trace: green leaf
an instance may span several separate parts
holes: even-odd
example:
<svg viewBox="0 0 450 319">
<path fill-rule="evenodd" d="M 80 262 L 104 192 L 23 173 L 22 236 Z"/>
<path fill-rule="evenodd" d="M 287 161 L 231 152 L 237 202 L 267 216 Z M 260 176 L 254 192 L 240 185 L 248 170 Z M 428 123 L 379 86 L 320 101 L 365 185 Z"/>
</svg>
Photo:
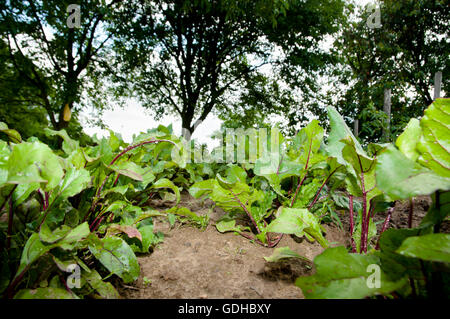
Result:
<svg viewBox="0 0 450 319">
<path fill-rule="evenodd" d="M 233 182 L 229 181 L 225 179 L 218 173 L 216 175 L 216 179 L 218 183 L 223 189 L 228 190 L 232 189 L 238 182 L 238 180 L 236 180 Z"/>
<path fill-rule="evenodd" d="M 358 148 L 354 140 L 348 137 L 340 141 L 345 144 L 342 150 L 342 156 L 347 161 L 347 167 L 349 163 L 351 166 L 358 175 L 362 173 L 366 174 L 375 168 L 375 162 L 376 162 L 373 158 L 369 157 L 365 151 L 358 150 Z"/>
<path fill-rule="evenodd" d="M 222 220 L 215 224 L 216 228 L 220 233 L 231 232 L 241 232 L 247 229 L 247 230 L 251 230 L 250 229 L 249 227 L 243 227 L 239 225 L 237 227 L 236 222 L 234 219 L 225 218 L 227 219 L 222 219 Z"/>
<path fill-rule="evenodd" d="M 174 226 L 177 219 L 176 215 L 172 214 L 173 213 L 168 213 L 167 216 L 170 227 L 173 227 Z"/>
<path fill-rule="evenodd" d="M 108 194 L 112 193 L 116 193 L 121 195 L 125 195 L 125 194 L 132 185 L 130 184 L 126 185 L 118 186 L 110 188 L 109 188 L 101 192 L 103 197 L 107 195 Z"/>
<path fill-rule="evenodd" d="M 313 120 L 296 135 L 293 142 L 294 149 L 298 149 L 300 152 L 300 156 L 295 160 L 305 166 L 307 162 L 309 167 L 324 159 L 320 156 L 316 156 L 317 151 L 318 152 L 322 142 L 324 134 L 323 128 L 319 126 L 318 120 Z"/>
<path fill-rule="evenodd" d="M 256 175 L 261 176 L 269 176 L 277 173 L 281 161 L 282 161 L 280 153 L 274 152 L 265 152 L 256 160 L 255 165 L 254 171 Z M 303 167 L 300 164 L 299 167 Z"/>
<path fill-rule="evenodd" d="M 155 211 L 151 211 L 140 214 L 133 222 L 133 225 L 135 225 L 142 221 L 142 220 L 153 217 L 160 216 L 164 216 L 164 214 L 158 211 L 154 210 Z"/>
<path fill-rule="evenodd" d="M 383 271 L 387 273 L 392 280 L 398 280 L 406 276 L 408 276 L 412 278 L 421 280 L 423 277 L 422 269 L 419 260 L 401 255 L 396 252 L 401 245 L 407 238 L 418 235 L 420 230 L 418 229 L 387 229 L 381 236 L 379 242 L 379 247 L 380 249 L 378 253 L 381 263 Z"/>
<path fill-rule="evenodd" d="M 169 214 L 173 214 L 181 216 L 186 217 L 190 220 L 198 224 L 201 228 L 205 228 L 208 224 L 209 220 L 209 216 L 207 215 L 198 215 L 187 208 L 185 207 L 176 207 L 176 206 L 164 211 Z"/>
<path fill-rule="evenodd" d="M 250 207 L 251 209 L 251 214 L 254 219 L 260 228 L 265 228 L 263 220 L 269 216 L 273 211 L 272 210 L 272 206 L 273 200 L 277 197 L 275 193 L 270 191 L 265 191 L 267 192 L 263 192 L 263 197 L 258 200 Z"/>
<path fill-rule="evenodd" d="M 58 241 L 64 238 L 71 230 L 71 228 L 65 225 L 62 226 L 52 231 L 47 224 L 48 223 L 43 223 L 41 226 L 39 233 L 39 237 L 42 242 L 50 244 L 56 243 Z"/>
<path fill-rule="evenodd" d="M 14 297 L 14 299 L 79 299 L 79 297 L 71 293 L 65 289 L 59 288 L 55 288 L 48 287 L 44 288 L 28 289 L 23 289 L 18 292 Z"/>
<path fill-rule="evenodd" d="M 450 263 L 450 234 L 442 234 L 439 233 L 435 234 L 430 234 L 421 236 L 411 237 L 407 238 L 397 250 L 396 252 L 400 254 L 408 257 L 419 258 L 424 260 Z"/>
<path fill-rule="evenodd" d="M 283 192 L 281 188 L 281 184 L 282 180 L 288 178 L 292 176 L 300 176 L 304 174 L 304 170 L 305 164 L 290 161 L 286 158 L 282 158 L 278 153 L 265 153 L 262 157 L 258 158 L 255 163 L 254 174 L 260 176 L 264 176 L 268 181 L 270 185 L 277 194 L 284 197 Z"/>
<path fill-rule="evenodd" d="M 108 129 L 108 130 L 110 134 L 108 142 L 113 152 L 117 151 L 118 150 L 120 146 L 122 141 L 121 140 L 112 130 Z"/>
<path fill-rule="evenodd" d="M 391 145 L 384 150 L 379 156 L 376 171 L 377 186 L 394 200 L 397 199 L 404 199 L 420 195 L 427 195 L 432 193 L 437 190 L 446 190 L 450 189 L 450 178 L 446 178 L 438 175 L 434 172 L 412 161 Z"/>
<path fill-rule="evenodd" d="M 204 181 L 197 182 L 190 187 L 189 192 L 194 198 L 199 198 L 204 195 L 210 193 L 213 189 L 216 182 L 213 178 L 208 180 L 204 180 Z"/>
<path fill-rule="evenodd" d="M 312 202 L 313 199 L 316 194 L 316 193 L 321 186 L 323 181 L 321 180 L 316 179 L 312 179 L 310 183 L 302 185 L 292 208 L 303 208 L 308 207 L 309 203 Z"/>
<path fill-rule="evenodd" d="M 420 125 L 420 121 L 414 118 L 413 117 L 405 128 L 403 132 L 397 139 L 395 144 L 403 154 L 411 160 L 415 162 L 420 154 L 417 150 L 416 147 L 422 134 L 422 131 Z"/>
<path fill-rule="evenodd" d="M 0 186 L 7 181 L 8 173 L 8 159 L 10 155 L 10 151 L 8 145 L 5 141 L 0 140 Z"/>
<path fill-rule="evenodd" d="M 39 234 L 39 237 L 42 242 L 50 244 L 53 244 L 52 247 L 60 247 L 66 250 L 71 250 L 75 247 L 73 244 L 78 242 L 86 238 L 90 233 L 89 225 L 86 221 L 73 229 L 65 225 L 58 228 L 53 231 L 51 231 L 47 223 L 42 224 Z"/>
<path fill-rule="evenodd" d="M 140 268 L 135 255 L 131 248 L 123 239 L 116 237 L 107 237 L 97 240 L 90 240 L 89 249 L 94 256 L 112 273 L 123 279 L 126 284 L 134 281 L 138 278 L 140 272 Z"/>
<path fill-rule="evenodd" d="M 382 294 L 388 294 L 400 288 L 406 284 L 406 278 L 395 282 L 390 281 L 384 272 L 379 267 L 379 259 L 375 256 L 371 255 L 353 254 L 348 253 L 344 246 L 326 249 L 323 253 L 315 257 L 314 262 L 316 268 L 316 272 L 313 276 L 297 278 L 296 283 L 302 290 L 306 298 L 311 299 L 357 299 Z M 373 283 L 370 276 L 375 275 L 374 271 L 378 266 L 380 278 L 379 285 L 370 285 L 367 283 Z"/>
<path fill-rule="evenodd" d="M 44 245 L 41 241 L 38 233 L 33 233 L 29 238 L 26 243 L 23 249 L 19 267 L 15 276 L 16 277 L 23 271 L 24 271 L 26 267 L 30 265 L 46 253 L 51 249 L 55 247 L 54 245 Z"/>
<path fill-rule="evenodd" d="M 432 170 L 438 175 L 450 178 L 450 103 L 450 99 L 437 99 L 426 109 L 423 117 L 420 122 L 420 125 L 422 129 L 422 135 L 418 144 L 417 143 L 417 148 L 420 153 L 418 161 L 424 166 Z"/>
<path fill-rule="evenodd" d="M 70 266 L 78 263 L 77 262 L 75 259 L 62 260 L 52 255 L 52 258 L 55 263 L 60 270 L 66 272 L 67 272 Z"/>
<path fill-rule="evenodd" d="M 346 179 L 347 188 L 349 193 L 355 196 L 363 196 L 363 189 L 366 193 L 366 199 L 369 203 L 371 199 L 381 194 L 381 191 L 377 188 L 375 171 L 377 160 L 378 159 L 369 157 L 366 152 L 359 150 L 357 145 L 350 137 L 348 137 L 340 141 L 345 144 L 342 150 L 342 155 L 347 163 L 347 171 L 351 174 L 347 174 Z"/>
<path fill-rule="evenodd" d="M 70 197 L 74 196 L 84 190 L 89 185 L 90 181 L 90 174 L 85 168 L 77 169 L 71 166 L 67 171 L 62 181 L 55 190 L 51 194 L 49 202 L 51 203 L 55 201 L 55 204 L 61 201 Z"/>
<path fill-rule="evenodd" d="M 95 150 L 96 150 L 96 154 L 91 154 L 94 156 L 99 158 L 103 164 L 108 165 L 109 165 L 114 157 L 114 154 L 107 140 L 108 139 L 102 138 Z"/>
<path fill-rule="evenodd" d="M 306 209 L 280 207 L 278 217 L 267 226 L 266 231 L 267 232 L 290 234 L 294 234 L 299 237 L 308 234 L 317 240 L 322 247 L 327 247 L 328 243 L 321 233 L 320 222 L 316 216 L 312 214 Z"/>
<path fill-rule="evenodd" d="M 85 167 L 87 163 L 86 156 L 81 148 L 78 148 L 70 154 L 67 158 L 66 161 L 74 166 L 75 168 L 80 169 Z"/>
<path fill-rule="evenodd" d="M 6 134 L 10 140 L 12 142 L 18 144 L 16 143 L 21 143 L 22 141 L 21 135 L 15 130 L 11 129 L 9 129 L 6 123 L 2 122 L 0 122 L 0 131 Z"/>
<path fill-rule="evenodd" d="M 141 242 L 142 240 L 142 236 L 140 232 L 135 227 L 127 225 L 124 225 L 112 224 L 108 226 L 108 228 L 106 236 L 113 236 L 119 233 L 124 233 L 130 238 L 138 238 Z"/>
<path fill-rule="evenodd" d="M 179 203 L 180 199 L 180 193 L 179 189 L 173 182 L 168 179 L 164 178 L 160 179 L 151 186 L 151 188 L 168 188 L 174 191 L 174 192 L 176 196 L 176 202 Z"/>
<path fill-rule="evenodd" d="M 137 251 L 144 253 L 148 253 L 150 248 L 156 245 L 161 242 L 162 242 L 163 238 L 161 235 L 157 234 L 154 233 L 154 229 L 153 225 L 145 225 L 143 226 L 138 227 L 139 232 L 142 234 L 142 241 L 141 246 L 143 247 L 135 251 Z"/>
<path fill-rule="evenodd" d="M 226 171 L 227 180 L 231 182 L 232 183 L 236 182 L 240 182 L 244 183 L 246 182 L 247 174 L 245 170 L 239 166 L 235 165 L 232 165 L 228 167 Z"/>
<path fill-rule="evenodd" d="M 29 184 L 19 184 L 14 191 L 13 195 L 14 205 L 17 206 L 19 205 L 29 198 L 30 195 L 35 191 L 39 189 L 40 185 L 39 183 L 31 183 Z"/>
<path fill-rule="evenodd" d="M 120 174 L 131 178 L 138 181 L 143 181 L 144 179 L 142 175 L 144 174 L 144 169 L 138 166 L 136 163 L 128 161 L 120 161 L 122 162 L 117 162 L 110 166 L 111 169 Z"/>
<path fill-rule="evenodd" d="M 353 135 L 351 130 L 349 129 L 341 115 L 337 112 L 335 108 L 331 106 L 327 108 L 330 121 L 330 125 L 331 129 L 328 139 L 326 150 L 329 155 L 335 157 L 339 163 L 348 166 L 348 164 L 342 155 L 342 151 L 345 145 L 342 141 L 343 139 L 348 138 L 353 141 L 357 152 L 360 154 L 365 154 L 364 150 L 360 144 Z"/>
<path fill-rule="evenodd" d="M 429 227 L 435 225 L 440 224 L 444 221 L 446 217 L 450 215 L 450 191 L 443 192 L 439 191 L 431 194 L 432 200 L 432 205 L 428 211 L 426 215 L 422 220 L 419 227 L 424 228 Z M 437 203 L 437 196 L 439 196 L 439 200 Z"/>
<path fill-rule="evenodd" d="M 264 257 L 264 259 L 268 262 L 277 262 L 283 259 L 290 258 L 298 258 L 306 261 L 311 262 L 308 258 L 304 257 L 293 251 L 288 247 L 284 247 L 276 248 L 273 253 L 270 257 Z"/>
<path fill-rule="evenodd" d="M 151 169 L 145 168 L 147 169 L 142 172 L 142 176 L 143 180 L 140 183 L 140 185 L 141 189 L 145 189 L 148 185 L 149 184 L 153 182 L 156 178 Z"/>
<path fill-rule="evenodd" d="M 32 183 L 38 182 L 41 183 L 48 183 L 45 187 L 46 190 L 50 190 L 54 188 L 58 185 L 64 174 L 61 164 L 60 158 L 57 157 L 48 146 L 40 142 L 15 144 L 8 160 L 9 173 L 8 174 L 8 182 L 13 184 Z"/>
<path fill-rule="evenodd" d="M 80 147 L 78 141 L 71 139 L 65 130 L 56 131 L 48 128 L 44 128 L 44 133 L 48 136 L 56 136 L 54 135 L 61 137 L 63 140 L 62 148 L 64 152 L 68 155 L 72 154 L 75 151 Z"/>
<path fill-rule="evenodd" d="M 82 274 L 82 278 L 84 278 L 88 284 L 100 294 L 103 298 L 110 299 L 119 299 L 120 297 L 119 293 L 117 291 L 112 284 L 108 282 L 104 282 L 101 277 L 96 270 L 93 269 L 89 272 L 83 271 Z"/>
<path fill-rule="evenodd" d="M 228 190 L 221 187 L 217 181 L 215 182 L 213 191 L 210 196 L 211 200 L 213 200 L 218 206 L 222 208 L 226 211 L 231 211 L 235 210 L 244 211 L 244 206 L 247 211 L 251 211 L 250 207 L 251 207 L 254 202 L 263 200 L 264 194 L 263 192 L 258 190 L 252 189 L 246 184 L 238 182 L 234 184 L 233 188 Z"/>
<path fill-rule="evenodd" d="M 123 201 L 116 201 L 112 203 L 103 211 L 106 212 L 111 212 L 115 213 L 116 211 L 121 210 L 125 207 L 129 205 L 127 202 Z"/>
<path fill-rule="evenodd" d="M 84 222 L 71 230 L 62 240 L 57 243 L 57 245 L 63 249 L 68 250 L 72 250 L 74 246 L 73 244 L 74 244 L 81 241 L 86 238 L 87 238 L 90 233 L 90 231 L 89 226 L 87 222 Z"/>
</svg>

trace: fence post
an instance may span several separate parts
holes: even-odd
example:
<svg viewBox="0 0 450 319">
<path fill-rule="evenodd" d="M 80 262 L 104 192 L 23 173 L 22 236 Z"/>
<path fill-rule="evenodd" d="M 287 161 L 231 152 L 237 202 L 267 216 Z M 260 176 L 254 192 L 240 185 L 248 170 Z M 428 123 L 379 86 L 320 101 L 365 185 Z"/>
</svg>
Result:
<svg viewBox="0 0 450 319">
<path fill-rule="evenodd" d="M 386 128 L 387 129 L 383 130 L 383 136 L 385 141 L 389 141 L 390 139 L 390 132 L 391 112 L 391 89 L 385 89 L 384 92 L 384 111 L 386 114 L 387 115 Z"/>
<path fill-rule="evenodd" d="M 354 120 L 353 133 L 355 137 L 358 137 L 359 131 L 358 132 L 359 128 L 359 120 L 355 118 Z"/>
<path fill-rule="evenodd" d="M 440 98 L 441 87 L 442 81 L 442 73 L 443 72 L 439 71 L 435 73 L 434 84 L 434 100 L 437 100 L 435 99 Z"/>
</svg>

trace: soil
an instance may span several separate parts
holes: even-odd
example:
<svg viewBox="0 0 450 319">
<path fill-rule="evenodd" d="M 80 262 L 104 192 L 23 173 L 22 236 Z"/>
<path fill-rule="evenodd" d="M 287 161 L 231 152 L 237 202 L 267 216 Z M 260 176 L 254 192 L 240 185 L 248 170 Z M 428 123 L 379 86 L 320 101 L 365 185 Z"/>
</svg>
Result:
<svg viewBox="0 0 450 319">
<path fill-rule="evenodd" d="M 408 228 L 408 217 L 410 209 L 410 204 L 409 200 L 404 200 L 402 201 L 396 201 L 395 203 L 394 210 L 391 217 L 388 228 Z M 418 227 L 423 218 L 427 213 L 432 203 L 431 196 L 419 196 L 414 198 L 413 205 L 413 209 L 412 228 Z M 440 232 L 445 233 L 450 233 L 450 220 L 446 220 L 441 224 Z M 387 215 L 387 211 L 375 214 L 374 219 L 376 221 L 384 221 Z M 382 222 L 377 226 L 377 230 L 380 231 L 382 227 Z"/>
<path fill-rule="evenodd" d="M 210 223 L 205 230 L 186 225 L 179 225 L 171 228 L 166 219 L 154 219 L 155 231 L 161 231 L 164 235 L 164 242 L 157 246 L 152 253 L 138 257 L 141 268 L 140 278 L 131 286 L 120 284 L 118 288 L 122 297 L 130 299 L 161 299 L 172 298 L 195 299 L 199 298 L 268 299 L 295 299 L 304 298 L 301 290 L 293 284 L 298 276 L 313 274 L 314 268 L 312 263 L 293 258 L 274 263 L 266 262 L 264 258 L 270 256 L 274 249 L 261 246 L 239 235 L 228 233 L 222 234 L 217 231 L 214 224 L 225 213 L 219 208 L 215 207 L 211 201 L 198 201 L 185 192 L 179 205 L 187 207 L 198 214 L 210 214 Z M 285 235 L 276 247 L 288 247 L 299 254 L 311 260 L 324 250 L 318 243 Z M 343 245 L 350 246 L 348 213 L 341 217 L 343 230 L 333 224 L 324 224 L 326 239 L 334 246 Z M 406 228 L 408 221 L 409 201 L 397 201 L 388 227 L 392 228 Z M 414 204 L 413 227 L 418 225 L 431 204 L 431 199 L 426 196 L 415 198 Z M 160 200 L 152 200 L 152 207 L 162 210 L 175 204 Z M 384 220 L 387 213 L 377 213 L 374 221 Z M 450 223 L 444 223 L 443 230 L 448 231 Z M 151 282 L 150 284 L 144 284 L 144 277 Z"/>
</svg>

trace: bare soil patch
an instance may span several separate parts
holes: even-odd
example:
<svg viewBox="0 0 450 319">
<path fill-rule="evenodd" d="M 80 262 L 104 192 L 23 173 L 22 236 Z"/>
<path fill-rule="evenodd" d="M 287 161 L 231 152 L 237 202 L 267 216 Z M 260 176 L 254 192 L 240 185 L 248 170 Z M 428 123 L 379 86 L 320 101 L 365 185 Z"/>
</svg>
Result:
<svg viewBox="0 0 450 319">
<path fill-rule="evenodd" d="M 141 275 L 133 286 L 120 286 L 119 290 L 124 298 L 136 298 L 140 299 L 155 298 L 210 298 L 279 299 L 304 298 L 301 290 L 294 285 L 295 279 L 300 276 L 312 273 L 314 269 L 312 264 L 301 260 L 292 259 L 276 263 L 265 262 L 264 256 L 270 256 L 273 252 L 273 248 L 267 248 L 252 242 L 242 236 L 231 233 L 220 234 L 213 225 L 224 213 L 220 208 L 212 208 L 212 201 L 202 202 L 194 199 L 187 194 L 183 194 L 180 206 L 184 206 L 199 214 L 210 213 L 210 223 L 204 231 L 185 225 L 171 229 L 167 221 L 163 219 L 154 219 L 155 231 L 160 231 L 164 233 L 164 241 L 150 254 L 138 257 L 141 268 Z M 277 247 L 287 246 L 299 254 L 311 260 L 324 250 L 317 242 L 311 243 L 305 239 L 297 242 L 289 236 L 284 236 Z M 336 242 L 342 245 L 348 244 L 348 239 L 343 231 L 332 225 L 323 225 L 327 231 L 325 236 L 331 242 Z M 155 208 L 171 207 L 169 203 L 155 200 L 153 204 Z M 144 277 L 151 281 L 150 285 L 144 285 Z"/>
<path fill-rule="evenodd" d="M 166 219 L 154 219 L 155 231 L 160 231 L 165 235 L 164 242 L 157 246 L 152 253 L 138 257 L 141 268 L 141 276 L 132 286 L 119 285 L 118 289 L 124 298 L 137 299 L 161 299 L 172 298 L 195 299 L 199 298 L 268 299 L 294 299 L 304 298 L 302 291 L 293 284 L 298 276 L 313 274 L 314 268 L 312 264 L 298 259 L 290 259 L 275 263 L 266 262 L 263 257 L 272 255 L 274 249 L 260 246 L 239 235 L 228 233 L 222 234 L 217 231 L 214 224 L 225 213 L 210 201 L 199 201 L 184 192 L 179 206 L 184 206 L 199 214 L 210 214 L 210 222 L 207 228 L 203 231 L 191 226 L 178 224 L 172 229 Z M 323 248 L 316 242 L 285 236 L 276 247 L 287 246 L 299 254 L 313 260 L 315 256 L 323 252 Z M 347 211 L 341 218 L 343 230 L 333 224 L 325 224 L 325 237 L 334 246 L 344 245 L 350 247 L 349 226 L 349 215 Z M 408 224 L 409 201 L 397 201 L 388 228 L 406 228 Z M 421 196 L 414 199 L 413 227 L 418 226 L 431 204 L 430 196 Z M 173 206 L 173 202 L 152 199 L 151 206 L 161 210 Z M 386 212 L 375 214 L 375 221 L 383 221 L 386 217 Z M 442 230 L 447 233 L 450 228 L 450 223 L 446 222 L 442 226 Z M 144 277 L 152 282 L 149 286 L 144 283 Z M 381 222 L 377 228 L 383 227 Z"/>
</svg>

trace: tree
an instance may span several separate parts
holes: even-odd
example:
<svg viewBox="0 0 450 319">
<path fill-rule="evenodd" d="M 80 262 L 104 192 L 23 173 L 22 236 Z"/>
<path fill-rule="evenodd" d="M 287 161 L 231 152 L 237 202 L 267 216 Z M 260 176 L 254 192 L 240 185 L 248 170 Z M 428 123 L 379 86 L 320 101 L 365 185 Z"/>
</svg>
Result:
<svg viewBox="0 0 450 319">
<path fill-rule="evenodd" d="M 0 106 L 0 122 L 4 122 L 10 127 L 17 129 L 24 139 L 32 136 L 43 137 L 40 133 L 38 128 L 48 126 L 45 109 L 37 107 L 28 107 L 33 100 L 28 98 L 36 94 L 34 87 L 28 86 L 20 81 L 20 77 L 15 71 L 13 67 L 6 62 L 9 55 L 8 47 L 5 42 L 0 42 Z"/>
<path fill-rule="evenodd" d="M 12 68 L 10 81 L 15 79 L 22 85 L 30 89 L 22 101 L 32 108 L 37 106 L 46 111 L 50 124 L 56 129 L 67 128 L 76 103 L 81 104 L 81 97 L 83 93 L 95 97 L 92 102 L 101 107 L 102 88 L 97 87 L 102 68 L 106 62 L 105 51 L 105 45 L 111 36 L 105 36 L 102 30 L 110 14 L 112 8 L 121 1 L 107 1 L 103 0 L 91 1 L 80 1 L 80 28 L 70 25 L 72 15 L 77 13 L 69 10 L 69 6 L 73 1 L 65 0 L 61 1 L 3 0 L 0 5 L 0 36 L 7 49 L 6 63 Z M 13 108 L 15 102 L 8 105 Z"/>
<path fill-rule="evenodd" d="M 358 137 L 364 140 L 376 141 L 380 140 L 386 119 L 383 112 L 383 94 L 385 88 L 393 88 L 393 83 L 397 83 L 397 88 L 403 88 L 398 82 L 398 76 L 389 72 L 395 63 L 393 58 L 395 54 L 394 49 L 385 46 L 391 35 L 381 28 L 373 28 L 366 25 L 370 12 L 362 9 L 356 21 L 349 21 L 344 27 L 341 34 L 335 41 L 333 50 L 339 58 L 340 65 L 337 74 L 338 82 L 345 86 L 340 98 L 335 102 L 343 115 L 347 117 L 349 122 L 353 123 L 358 119 Z M 335 97 L 338 88 L 334 87 L 331 93 Z M 356 8 L 350 6 L 349 10 L 353 15 Z M 398 97 L 397 92 L 394 97 Z"/>
<path fill-rule="evenodd" d="M 432 103 L 433 99 L 430 93 L 430 87 L 433 83 L 435 72 L 443 71 L 443 87 L 446 93 L 450 90 L 450 25 L 449 21 L 450 9 L 448 1 L 444 0 L 433 1 L 423 0 L 404 0 L 400 1 L 390 0 L 383 0 L 382 5 L 382 17 L 383 29 L 393 35 L 385 45 L 396 49 L 395 56 L 397 67 L 391 71 L 398 73 L 401 79 L 412 86 L 415 90 L 422 104 L 421 113 Z M 422 114 L 410 114 L 416 116 Z"/>
<path fill-rule="evenodd" d="M 364 9 L 357 12 L 357 21 L 350 22 L 343 28 L 342 35 L 337 38 L 334 48 L 341 61 L 335 71 L 337 75 L 337 83 L 344 85 L 342 90 L 335 86 L 330 93 L 334 97 L 339 96 L 334 103 L 347 118 L 349 124 L 353 124 L 354 118 L 359 120 L 359 137 L 366 142 L 381 141 L 387 118 L 383 112 L 383 101 L 384 89 L 392 89 L 391 126 L 391 135 L 394 136 L 401 132 L 411 117 L 419 117 L 432 100 L 430 92 L 435 72 L 441 70 L 444 74 L 444 89 L 449 86 L 448 75 L 449 55 L 444 53 L 449 51 L 448 30 L 445 19 L 446 11 L 448 16 L 448 8 L 439 1 L 388 1 L 376 4 L 381 8 L 381 28 L 370 28 L 367 24 L 371 10 Z"/>
<path fill-rule="evenodd" d="M 268 115 L 274 115 L 283 120 L 279 127 L 287 134 L 295 134 L 301 126 L 309 122 L 311 115 L 319 114 L 317 106 L 321 98 L 320 94 L 321 84 L 317 78 L 328 74 L 336 60 L 336 55 L 325 47 L 323 42 L 340 30 L 342 25 L 346 20 L 344 13 L 344 2 L 337 0 L 320 1 L 289 1 L 289 7 L 284 14 L 277 16 L 275 28 L 270 21 L 266 21 L 262 26 L 265 36 L 276 54 L 271 56 L 271 63 L 268 75 L 256 74 L 249 77 L 239 89 L 238 99 L 228 99 L 227 104 L 218 106 L 219 110 L 219 117 L 224 120 L 227 127 L 262 127 L 270 124 Z M 323 118 L 327 118 L 324 112 Z"/>
<path fill-rule="evenodd" d="M 315 18 L 320 15 L 320 5 L 315 1 L 274 1 L 268 0 L 248 1 L 226 0 L 206 0 L 200 1 L 186 0 L 184 1 L 155 1 L 149 2 L 133 1 L 125 11 L 121 12 L 116 23 L 119 37 L 116 42 L 117 62 L 122 66 L 121 79 L 124 87 L 140 97 L 144 105 L 154 110 L 158 116 L 171 112 L 180 115 L 182 122 L 182 127 L 190 136 L 196 127 L 214 109 L 230 115 L 235 106 L 241 106 L 239 92 L 243 87 L 249 90 L 242 95 L 254 101 L 250 96 L 256 92 L 251 86 L 267 85 L 267 79 L 258 72 L 262 65 L 282 63 L 283 58 L 270 55 L 275 45 L 284 44 L 285 49 L 292 49 L 290 43 L 299 37 L 298 41 L 316 35 L 322 35 L 332 28 L 320 27 L 310 14 L 314 13 Z M 309 47 L 301 49 L 306 40 L 295 49 L 304 55 L 305 62 Z M 319 1 L 323 5 L 342 3 L 336 0 Z M 323 19 L 325 25 L 336 17 L 330 16 Z M 258 102 L 248 107 L 258 108 Z M 320 42 L 320 36 L 311 43 Z M 120 89 L 117 94 L 124 94 Z"/>
</svg>

